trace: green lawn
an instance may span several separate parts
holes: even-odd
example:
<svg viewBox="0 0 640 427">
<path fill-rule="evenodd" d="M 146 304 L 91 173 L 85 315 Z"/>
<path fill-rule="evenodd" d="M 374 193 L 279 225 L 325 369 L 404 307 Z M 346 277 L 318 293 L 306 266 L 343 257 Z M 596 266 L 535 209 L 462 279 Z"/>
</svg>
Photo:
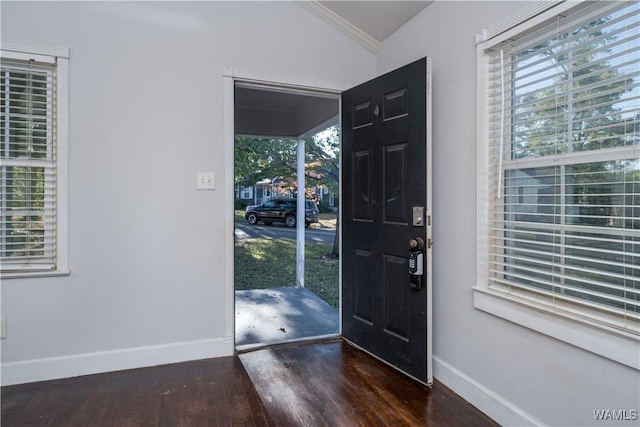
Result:
<svg viewBox="0 0 640 427">
<path fill-rule="evenodd" d="M 235 290 L 262 289 L 296 285 L 296 241 L 285 239 L 272 240 L 268 239 L 250 239 L 235 243 Z M 332 245 L 307 242 L 305 250 L 305 287 L 317 295 L 333 307 L 338 308 L 339 301 L 338 278 L 338 260 L 330 257 Z"/>
</svg>

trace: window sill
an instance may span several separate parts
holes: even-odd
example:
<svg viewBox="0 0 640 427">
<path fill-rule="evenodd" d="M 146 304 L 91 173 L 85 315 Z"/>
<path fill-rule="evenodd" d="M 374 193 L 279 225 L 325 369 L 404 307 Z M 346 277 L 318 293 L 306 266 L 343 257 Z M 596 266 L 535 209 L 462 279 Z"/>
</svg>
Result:
<svg viewBox="0 0 640 427">
<path fill-rule="evenodd" d="M 640 338 L 612 330 L 606 329 L 575 319 L 537 309 L 510 299 L 497 292 L 475 286 L 474 291 L 474 307 L 478 309 L 570 344 L 612 360 L 640 371 Z"/>
<path fill-rule="evenodd" d="M 45 277 L 70 276 L 71 272 L 67 269 L 63 269 L 65 270 L 60 270 L 48 272 L 25 272 L 5 273 L 1 274 L 0 277 L 2 280 L 7 279 L 36 278 Z"/>
</svg>

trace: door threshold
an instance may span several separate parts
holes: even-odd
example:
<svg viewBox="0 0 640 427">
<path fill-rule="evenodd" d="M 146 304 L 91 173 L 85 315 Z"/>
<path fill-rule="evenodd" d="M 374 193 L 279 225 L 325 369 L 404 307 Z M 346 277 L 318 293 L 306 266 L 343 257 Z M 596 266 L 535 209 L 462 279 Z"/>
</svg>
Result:
<svg viewBox="0 0 640 427">
<path fill-rule="evenodd" d="M 328 334 L 326 335 L 316 336 L 304 338 L 300 338 L 285 340 L 275 343 L 264 343 L 248 344 L 236 346 L 235 351 L 236 354 L 241 354 L 254 351 L 271 348 L 279 348 L 287 346 L 292 346 L 300 344 L 312 344 L 316 343 L 338 341 L 342 339 L 341 334 Z"/>
</svg>

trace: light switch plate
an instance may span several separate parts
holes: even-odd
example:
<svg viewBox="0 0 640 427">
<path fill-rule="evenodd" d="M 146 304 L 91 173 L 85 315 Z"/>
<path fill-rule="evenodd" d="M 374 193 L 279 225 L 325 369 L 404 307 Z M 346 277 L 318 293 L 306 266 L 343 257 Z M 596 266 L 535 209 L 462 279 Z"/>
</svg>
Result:
<svg viewBox="0 0 640 427">
<path fill-rule="evenodd" d="M 196 188 L 200 190 L 215 190 L 215 172 L 204 172 L 202 173 L 198 173 L 197 178 L 197 184 Z"/>
</svg>

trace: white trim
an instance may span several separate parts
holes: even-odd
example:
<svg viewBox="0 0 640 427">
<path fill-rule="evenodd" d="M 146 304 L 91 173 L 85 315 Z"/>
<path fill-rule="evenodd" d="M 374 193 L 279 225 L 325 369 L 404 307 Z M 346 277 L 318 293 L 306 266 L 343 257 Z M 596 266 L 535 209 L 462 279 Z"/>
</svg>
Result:
<svg viewBox="0 0 640 427">
<path fill-rule="evenodd" d="M 381 48 L 381 43 L 377 40 L 351 23 L 335 13 L 315 0 L 296 0 L 296 3 L 315 14 L 326 22 L 332 25 L 340 31 L 376 55 Z"/>
<path fill-rule="evenodd" d="M 305 138 L 298 138 L 297 145 L 297 155 L 296 159 L 297 167 L 297 184 L 298 190 L 296 196 L 296 251 L 296 286 L 305 288 L 305 245 L 306 243 L 305 234 L 306 190 L 305 161 Z"/>
<path fill-rule="evenodd" d="M 27 55 L 34 59 L 38 56 L 48 56 L 56 58 L 62 58 L 69 59 L 69 48 L 62 46 L 29 45 L 18 43 L 6 42 L 2 41 L 2 50 L 7 50 L 15 53 Z"/>
<path fill-rule="evenodd" d="M 67 269 L 62 270 L 58 269 L 54 271 L 34 272 L 29 272 L 28 270 L 23 272 L 8 272 L 2 274 L 2 280 L 9 279 L 35 278 L 47 277 L 68 276 L 72 273 Z"/>
<path fill-rule="evenodd" d="M 2 274 L 2 279 L 31 278 L 59 276 L 69 275 L 69 241 L 68 208 L 69 203 L 68 192 L 69 185 L 68 170 L 68 152 L 69 88 L 69 48 L 61 46 L 52 47 L 2 42 L 0 51 L 0 55 L 14 59 L 25 60 L 33 60 L 41 62 L 55 63 L 57 92 L 56 97 L 56 171 L 56 245 L 55 270 L 43 272 L 30 272 L 26 270 L 22 272 L 8 272 Z"/>
<path fill-rule="evenodd" d="M 68 356 L 56 357 L 2 364 L 2 386 L 49 380 L 144 367 L 224 356 L 228 355 L 229 339 L 233 348 L 233 338 L 209 339 L 168 344 L 80 354 Z"/>
<path fill-rule="evenodd" d="M 473 403 L 473 405 L 501 425 L 523 426 L 527 425 L 544 426 L 542 422 L 520 408 L 506 398 L 496 393 L 454 367 L 438 357 L 434 355 L 434 377 L 452 390 L 466 400 Z"/>
<path fill-rule="evenodd" d="M 428 56 L 426 59 L 426 163 L 426 205 L 427 218 L 423 218 L 426 223 L 426 236 L 428 242 L 432 242 L 433 234 L 433 192 L 432 188 L 433 174 L 432 167 L 433 163 L 432 130 L 432 119 L 433 115 L 432 106 L 432 60 Z M 426 251 L 427 259 L 426 288 L 427 298 L 427 383 L 430 387 L 433 383 L 433 300 L 432 296 L 433 292 L 433 247 L 427 247 Z"/>
<path fill-rule="evenodd" d="M 564 7 L 571 7 L 575 6 L 575 2 L 567 2 L 564 0 L 549 0 L 547 1 L 538 1 L 527 6 L 517 13 L 498 23 L 485 28 L 476 35 L 476 44 L 480 44 L 492 39 L 508 31 L 521 24 L 522 22 L 530 20 L 546 11 L 559 5 L 565 3 Z M 552 12 L 557 15 L 557 9 Z M 548 17 L 544 17 L 544 19 L 548 19 Z"/>
<path fill-rule="evenodd" d="M 233 354 L 235 346 L 235 315 L 234 260 L 234 216 L 234 176 L 235 164 L 234 160 L 235 130 L 234 118 L 235 104 L 235 92 L 233 70 L 225 67 L 223 78 L 224 92 L 224 110 L 223 114 L 224 122 L 223 134 L 224 138 L 224 179 L 225 185 L 223 193 L 224 219 L 224 237 L 223 241 L 224 251 L 224 305 L 225 309 L 224 324 L 224 338 L 231 340 L 231 354 Z"/>
<path fill-rule="evenodd" d="M 234 113 L 235 107 L 234 92 L 235 86 L 258 88 L 262 90 L 272 90 L 282 92 L 321 96 L 337 99 L 341 103 L 341 89 L 322 88 L 318 86 L 311 85 L 306 82 L 287 83 L 280 79 L 276 78 L 272 81 L 265 77 L 238 73 L 232 67 L 225 67 L 222 74 L 224 87 L 224 141 L 225 185 L 224 202 L 225 218 L 224 261 L 225 265 L 224 280 L 225 286 L 224 290 L 225 310 L 225 339 L 231 338 L 230 355 L 235 351 L 235 308 L 234 271 L 234 203 L 235 189 L 233 184 L 234 180 L 234 148 L 235 140 Z M 341 310 L 340 310 L 339 327 L 339 334 L 342 330 Z M 340 269 L 340 287 L 342 278 Z"/>
<path fill-rule="evenodd" d="M 486 79 L 487 59 L 482 45 L 478 45 L 476 49 L 477 61 L 476 104 L 476 148 L 477 152 L 476 187 L 476 218 L 477 222 L 476 239 L 476 252 L 477 256 L 476 269 L 476 277 L 479 280 L 488 277 L 488 255 L 487 251 L 489 222 L 488 217 L 488 166 L 489 153 L 487 128 L 485 119 L 486 115 L 485 97 L 486 91 Z"/>
<path fill-rule="evenodd" d="M 574 152 L 567 154 L 545 156 L 503 161 L 501 166 L 505 169 L 524 169 L 546 167 L 552 165 L 556 166 L 565 165 L 574 165 L 587 163 L 608 162 L 630 159 L 638 156 L 638 146 L 631 145 L 631 146 Z"/>
<path fill-rule="evenodd" d="M 235 87 L 282 93 L 307 96 L 311 95 L 315 97 L 323 98 L 336 99 L 340 97 L 341 90 L 332 89 L 318 86 L 310 86 L 300 82 L 296 83 L 292 82 L 290 84 L 276 78 L 272 80 L 266 79 L 259 79 L 246 74 L 237 74 L 232 71 L 228 72 L 231 69 L 225 69 L 224 77 L 230 77 L 234 78 Z"/>
<path fill-rule="evenodd" d="M 640 346 L 637 338 L 627 335 L 623 335 L 612 329 L 604 329 L 600 326 L 593 326 L 573 318 L 536 309 L 527 304 L 521 304 L 498 293 L 479 287 L 474 287 L 474 307 L 517 324 L 570 344 L 574 346 L 602 356 L 640 371 Z"/>
<path fill-rule="evenodd" d="M 69 187 L 68 166 L 69 157 L 68 152 L 69 143 L 68 136 L 68 122 L 69 116 L 68 112 L 69 76 L 69 49 L 57 47 L 58 50 L 66 50 L 66 56 L 62 57 L 58 57 L 57 64 L 57 139 L 56 180 L 57 186 L 56 201 L 57 213 L 56 236 L 57 251 L 56 262 L 56 270 L 69 273 L 69 231 L 68 218 L 69 202 L 68 191 Z"/>
</svg>

